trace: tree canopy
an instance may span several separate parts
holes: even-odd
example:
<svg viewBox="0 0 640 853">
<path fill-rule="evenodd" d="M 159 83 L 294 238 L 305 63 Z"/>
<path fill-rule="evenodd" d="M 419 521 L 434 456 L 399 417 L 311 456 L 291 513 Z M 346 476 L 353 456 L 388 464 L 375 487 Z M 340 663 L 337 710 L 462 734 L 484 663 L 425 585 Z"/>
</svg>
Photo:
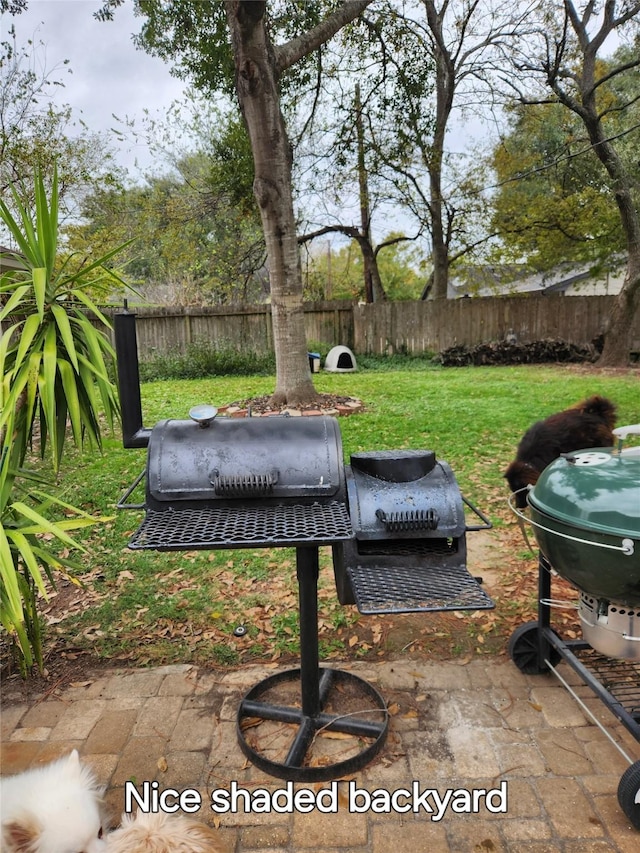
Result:
<svg viewBox="0 0 640 853">
<path fill-rule="evenodd" d="M 44 67 L 44 44 L 30 41 L 25 45 L 17 45 L 14 28 L 10 28 L 6 39 L 0 43 L 0 193 L 11 203 L 8 191 L 11 186 L 23 202 L 33 206 L 33 176 L 37 169 L 44 177 L 46 187 L 51 185 L 54 168 L 57 168 L 61 220 L 77 213 L 82 197 L 99 188 L 119 186 L 124 174 L 116 163 L 113 149 L 104 137 L 92 131 L 73 115 L 70 105 L 57 105 L 52 98 L 53 93 L 64 89 L 64 73 L 68 72 L 67 64 L 51 70 Z"/>
<path fill-rule="evenodd" d="M 508 260 L 524 260 L 534 268 L 549 269 L 560 259 L 598 263 L 610 260 L 612 254 L 625 252 L 625 239 L 609 176 L 593 150 L 581 120 L 559 103 L 525 104 L 512 104 L 509 111 L 510 129 L 494 149 L 492 157 L 498 184 L 494 200 L 493 226 L 500 237 L 503 250 L 500 255 Z M 636 203 L 640 195 L 640 164 L 632 153 L 632 139 L 640 134 L 640 79 L 636 71 L 629 69 L 626 73 L 616 76 L 600 93 L 600 103 L 609 107 L 605 122 L 607 136 L 620 140 L 621 155 L 632 178 Z M 629 60 L 631 52 L 629 48 L 621 48 L 609 63 L 601 62 L 603 70 Z"/>
<path fill-rule="evenodd" d="M 252 190 L 253 167 L 246 133 L 237 116 L 224 110 L 212 108 L 200 99 L 190 98 L 187 104 L 174 104 L 162 120 L 147 115 L 141 135 L 145 137 L 154 155 L 155 169 L 140 183 L 131 186 L 98 190 L 86 198 L 82 207 L 82 220 L 68 228 L 71 246 L 79 251 L 103 251 L 126 240 L 134 240 L 123 254 L 128 276 L 139 291 L 152 303 L 217 304 L 235 301 L 261 301 L 268 292 L 264 242 Z"/>
<path fill-rule="evenodd" d="M 187 283 L 216 299 L 232 298 L 231 277 L 246 279 L 246 256 L 239 265 L 227 253 L 234 230 L 245 247 L 252 246 L 258 214 L 265 237 L 278 345 L 300 363 L 296 383 L 308 389 L 299 311 L 303 290 L 299 246 L 311 233 L 320 236 L 334 230 L 358 241 L 366 266 L 382 263 L 384 242 L 373 239 L 374 221 L 387 221 L 391 210 L 401 208 L 413 236 L 428 245 L 433 271 L 431 295 L 444 296 L 450 265 L 486 246 L 485 256 L 524 260 L 543 270 L 561 259 L 597 262 L 621 248 L 630 256 L 630 293 L 635 293 L 638 232 L 638 50 L 633 38 L 640 28 L 640 4 L 635 0 L 533 2 L 523 7 L 499 0 L 482 3 L 459 0 L 338 0 L 202 3 L 191 0 L 137 0 L 141 24 L 138 45 L 171 63 L 173 72 L 192 81 L 206 98 L 237 96 L 243 123 L 229 121 L 224 135 L 214 135 L 211 144 L 173 153 L 173 171 L 131 191 L 103 184 L 84 208 L 92 220 L 76 230 L 78 239 L 107 233 L 109 204 L 122 220 L 129 209 L 143 222 L 142 249 L 131 263 L 141 276 L 169 275 L 168 260 L 176 261 Z M 447 150 L 449 122 L 454 110 L 492 106 L 499 96 L 507 100 L 507 130 L 491 157 L 496 176 L 493 195 L 483 190 L 490 182 L 476 147 L 467 159 Z M 626 46 L 610 59 L 602 59 L 606 39 L 615 32 Z M 99 16 L 113 16 L 123 0 L 106 0 Z M 2 8 L 19 10 L 24 0 L 2 0 Z M 237 281 L 236 293 L 255 293 Z M 221 268 L 212 278 L 209 259 Z"/>
</svg>

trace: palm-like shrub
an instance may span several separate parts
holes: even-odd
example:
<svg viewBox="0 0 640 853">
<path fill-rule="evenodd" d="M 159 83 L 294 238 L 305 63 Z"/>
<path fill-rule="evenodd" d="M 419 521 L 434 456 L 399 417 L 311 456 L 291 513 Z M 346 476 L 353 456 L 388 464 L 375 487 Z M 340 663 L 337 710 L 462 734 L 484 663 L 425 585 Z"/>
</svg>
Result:
<svg viewBox="0 0 640 853">
<path fill-rule="evenodd" d="M 72 571 L 74 563 L 55 554 L 50 546 L 51 537 L 69 548 L 81 547 L 67 533 L 97 520 L 48 496 L 22 467 L 29 447 L 38 445 L 43 457 L 49 445 L 53 471 L 58 472 L 69 427 L 75 445 L 101 447 L 102 419 L 111 427 L 119 411 L 117 394 L 106 367 L 115 354 L 102 328 L 109 325 L 91 296 L 116 280 L 120 287 L 124 282 L 105 266 L 115 252 L 79 267 L 71 257 L 60 263 L 58 252 L 58 183 L 55 174 L 49 201 L 41 175 L 35 175 L 35 217 L 13 194 L 15 217 L 6 203 L 0 199 L 0 218 L 20 250 L 14 256 L 20 267 L 4 273 L 0 279 L 0 321 L 2 328 L 0 351 L 0 616 L 3 627 L 17 643 L 24 672 L 35 662 L 42 668 L 42 651 L 37 606 L 38 596 L 45 594 L 43 570 L 53 582 L 53 570 Z M 65 518 L 53 521 L 49 519 L 56 504 L 64 508 Z M 51 534 L 49 543 L 41 540 L 44 533 Z"/>
</svg>

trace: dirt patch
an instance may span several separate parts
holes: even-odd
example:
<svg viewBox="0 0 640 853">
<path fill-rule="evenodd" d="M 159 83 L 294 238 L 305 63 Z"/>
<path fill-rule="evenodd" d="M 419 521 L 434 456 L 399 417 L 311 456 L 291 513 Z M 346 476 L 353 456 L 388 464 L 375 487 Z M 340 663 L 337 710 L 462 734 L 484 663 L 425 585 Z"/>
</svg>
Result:
<svg viewBox="0 0 640 853">
<path fill-rule="evenodd" d="M 3 662 L 1 684 L 2 704 L 6 706 L 23 703 L 31 703 L 44 700 L 60 693 L 67 687 L 85 685 L 99 677 L 101 673 L 114 668 L 112 663 L 98 660 L 89 650 L 67 648 L 63 641 L 47 642 L 44 670 L 41 674 L 35 666 L 28 678 L 24 679 L 11 663 L 9 651 L 3 639 L 1 651 Z"/>
</svg>

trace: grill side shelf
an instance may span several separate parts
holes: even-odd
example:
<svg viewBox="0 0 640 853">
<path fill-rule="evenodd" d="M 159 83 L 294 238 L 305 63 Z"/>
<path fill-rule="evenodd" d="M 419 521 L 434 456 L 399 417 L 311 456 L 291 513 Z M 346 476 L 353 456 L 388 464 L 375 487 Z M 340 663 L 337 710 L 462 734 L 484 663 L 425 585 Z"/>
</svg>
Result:
<svg viewBox="0 0 640 853">
<path fill-rule="evenodd" d="M 493 609 L 495 604 L 463 565 L 424 564 L 408 568 L 400 565 L 357 565 L 348 567 L 347 571 L 358 609 L 363 614 L 422 612 Z"/>
<path fill-rule="evenodd" d="M 350 518 L 344 502 L 335 501 L 327 503 L 312 503 L 299 505 L 210 507 L 159 510 L 148 510 L 140 526 L 127 544 L 130 549 L 147 549 L 160 551 L 237 548 L 262 546 L 266 547 L 327 544 L 352 538 L 353 534 Z"/>
</svg>

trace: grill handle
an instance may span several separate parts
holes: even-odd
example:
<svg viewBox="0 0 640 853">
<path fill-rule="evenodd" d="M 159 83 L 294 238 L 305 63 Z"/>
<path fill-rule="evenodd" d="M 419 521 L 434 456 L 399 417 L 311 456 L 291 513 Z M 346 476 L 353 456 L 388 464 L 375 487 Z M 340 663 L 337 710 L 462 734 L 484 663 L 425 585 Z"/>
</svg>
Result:
<svg viewBox="0 0 640 853">
<path fill-rule="evenodd" d="M 482 520 L 483 524 L 479 525 L 466 525 L 465 530 L 469 532 L 492 529 L 493 525 L 491 521 L 473 504 L 468 499 L 461 495 L 463 503 L 477 516 Z"/>
<path fill-rule="evenodd" d="M 225 497 L 258 497 L 269 494 L 278 480 L 278 472 L 275 471 L 265 474 L 220 475 L 218 471 L 214 471 L 211 480 L 216 494 Z"/>
<path fill-rule="evenodd" d="M 411 530 L 435 530 L 439 523 L 439 517 L 437 512 L 433 509 L 390 512 L 389 513 L 379 507 L 374 514 L 382 523 L 388 531 L 397 532 Z"/>
<path fill-rule="evenodd" d="M 145 468 L 136 478 L 132 484 L 120 498 L 116 505 L 116 509 L 143 509 L 147 506 L 145 502 L 139 503 L 126 503 L 127 500 L 135 490 L 145 476 L 146 472 Z"/>
<path fill-rule="evenodd" d="M 509 506 L 516 516 L 524 522 L 555 536 L 575 542 L 609 550 L 620 551 L 626 556 L 633 556 L 635 548 L 634 540 L 626 537 L 621 539 L 621 545 L 619 546 L 578 537 L 555 530 L 544 526 L 533 520 L 519 511 L 513 504 L 510 497 L 508 501 Z"/>
</svg>

